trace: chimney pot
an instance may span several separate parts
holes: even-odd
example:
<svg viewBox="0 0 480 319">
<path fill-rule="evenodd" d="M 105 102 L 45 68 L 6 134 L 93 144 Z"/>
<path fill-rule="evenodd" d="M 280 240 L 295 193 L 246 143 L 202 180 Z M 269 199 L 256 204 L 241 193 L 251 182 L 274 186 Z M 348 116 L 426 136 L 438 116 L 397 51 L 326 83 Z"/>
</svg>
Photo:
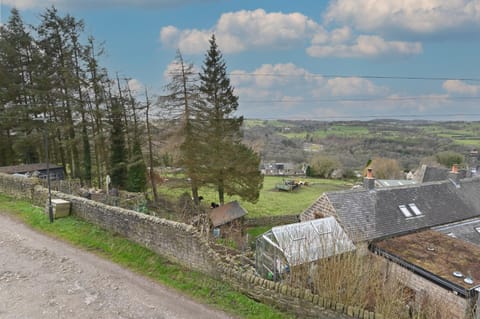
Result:
<svg viewBox="0 0 480 319">
<path fill-rule="evenodd" d="M 458 168 L 457 164 L 453 164 L 452 167 L 452 172 L 451 170 L 452 173 L 457 174 L 458 172 Z"/>
<path fill-rule="evenodd" d="M 367 177 L 368 179 L 372 179 L 373 177 L 373 172 L 372 168 L 368 168 L 367 171 Z"/>
<path fill-rule="evenodd" d="M 365 189 L 369 190 L 373 190 L 375 187 L 375 180 L 373 176 L 373 172 L 372 168 L 367 168 L 367 175 L 364 179 L 364 180 L 363 184 Z"/>
</svg>

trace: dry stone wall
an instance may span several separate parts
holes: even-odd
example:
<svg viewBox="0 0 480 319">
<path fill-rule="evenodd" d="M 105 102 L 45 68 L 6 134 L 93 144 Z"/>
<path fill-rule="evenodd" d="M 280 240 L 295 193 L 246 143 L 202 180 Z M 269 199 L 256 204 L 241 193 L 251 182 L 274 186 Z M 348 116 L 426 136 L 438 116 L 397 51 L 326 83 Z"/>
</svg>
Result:
<svg viewBox="0 0 480 319">
<path fill-rule="evenodd" d="M 282 284 L 266 280 L 256 275 L 251 271 L 247 272 L 233 265 L 223 262 L 221 257 L 208 245 L 208 241 L 192 226 L 139 213 L 133 211 L 107 205 L 83 198 L 58 192 L 52 192 L 52 197 L 71 201 L 72 214 L 108 230 L 119 234 L 149 248 L 157 253 L 191 269 L 199 271 L 227 282 L 239 291 L 260 302 L 268 304 L 301 318 L 318 318 L 322 319 L 347 318 L 383 319 L 382 315 L 337 303 L 333 303 L 317 295 L 313 295 L 309 290 L 301 290 Z M 48 191 L 33 179 L 15 177 L 0 173 L 0 192 L 29 201 L 38 206 L 43 207 L 48 197 Z"/>
</svg>

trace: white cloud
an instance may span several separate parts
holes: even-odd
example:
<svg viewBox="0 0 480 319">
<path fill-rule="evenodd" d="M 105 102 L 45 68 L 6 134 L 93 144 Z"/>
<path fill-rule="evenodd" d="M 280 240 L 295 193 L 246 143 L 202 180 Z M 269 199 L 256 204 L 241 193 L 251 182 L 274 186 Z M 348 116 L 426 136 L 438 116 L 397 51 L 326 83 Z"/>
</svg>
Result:
<svg viewBox="0 0 480 319">
<path fill-rule="evenodd" d="M 416 34 L 429 34 L 443 32 L 447 30 L 468 28 L 473 26 L 478 28 L 480 24 L 480 0 L 364 0 L 360 1 L 356 0 L 334 0 L 330 5 L 325 14 L 325 21 L 343 24 L 352 26 L 356 29 L 365 32 L 373 32 L 383 34 L 387 34 L 392 31 Z"/>
<path fill-rule="evenodd" d="M 459 80 L 448 80 L 443 83 L 442 87 L 449 93 L 456 94 L 469 95 L 473 96 L 478 94 L 480 91 L 480 85 L 471 85 Z"/>
<path fill-rule="evenodd" d="M 104 0 L 100 1 L 94 0 L 81 0 L 83 1 L 75 0 L 2 0 L 3 4 L 11 7 L 15 7 L 18 9 L 45 8 L 53 5 L 59 8 L 83 8 L 116 7 L 120 6 L 125 7 L 143 7 L 176 7 L 189 4 L 205 2 L 202 0 L 135 0 L 137 1 L 129 0 Z M 220 1 L 218 0 L 210 0 L 210 2 Z"/>
<path fill-rule="evenodd" d="M 329 91 L 331 95 L 335 96 L 370 95 L 383 95 L 388 93 L 388 89 L 384 87 L 380 87 L 376 85 L 370 81 L 362 78 L 354 77 L 350 77 L 348 78 L 332 78 L 327 81 L 327 86 Z"/>
<path fill-rule="evenodd" d="M 367 79 L 352 77 L 327 79 L 321 75 L 312 73 L 292 63 L 284 64 L 265 64 L 251 72 L 240 70 L 231 72 L 231 81 L 235 88 L 235 92 L 240 98 L 240 112 L 248 117 L 251 114 L 263 114 L 266 118 L 279 116 L 283 118 L 304 118 L 308 112 L 312 112 L 316 105 L 338 104 L 337 100 L 354 96 L 367 97 L 384 96 L 389 93 L 388 88 L 379 86 Z"/>
<path fill-rule="evenodd" d="M 286 14 L 278 12 L 268 13 L 262 9 L 258 9 L 253 11 L 244 10 L 222 14 L 217 23 L 211 30 L 204 30 L 190 29 L 179 31 L 170 26 L 162 28 L 160 32 L 160 39 L 163 44 L 170 47 L 177 47 L 186 53 L 199 53 L 204 51 L 208 44 L 206 41 L 210 37 L 212 33 L 215 33 L 217 41 L 223 52 L 228 53 L 242 52 L 248 49 L 280 49 L 291 48 L 298 44 L 308 41 L 313 35 L 325 32 L 321 26 L 301 13 L 292 13 Z"/>
<path fill-rule="evenodd" d="M 174 58 L 167 66 L 163 74 L 163 76 L 164 80 L 168 83 L 172 79 L 172 75 L 181 73 L 181 65 Z M 200 70 L 197 66 L 193 65 L 192 71 L 195 75 L 196 76 L 200 71 Z M 184 60 L 184 67 L 187 69 L 190 63 L 189 61 Z"/>
<path fill-rule="evenodd" d="M 311 41 L 312 44 L 338 43 L 342 43 L 347 41 L 352 37 L 352 33 L 351 29 L 347 26 L 339 28 L 338 28 L 331 31 L 330 33 L 323 29 L 321 31 L 314 35 Z"/>
<path fill-rule="evenodd" d="M 307 53 L 313 57 L 326 57 L 330 56 L 356 58 L 386 56 L 391 55 L 402 56 L 422 53 L 422 45 L 418 42 L 387 41 L 377 35 L 361 35 L 353 39 L 353 32 L 350 27 L 344 26 L 328 31 L 306 16 L 299 13 L 284 14 L 276 12 L 268 13 L 261 9 L 251 11 L 241 11 L 222 14 L 215 27 L 210 30 L 203 30 L 193 29 L 179 30 L 173 26 L 163 27 L 160 32 L 160 40 L 164 46 L 178 48 L 185 53 L 198 54 L 204 52 L 208 47 L 208 40 L 214 32 L 218 43 L 224 53 L 234 53 L 248 50 L 275 49 L 285 49 L 301 46 L 305 43 L 310 42 L 311 46 L 307 48 Z"/>
<path fill-rule="evenodd" d="M 130 89 L 133 95 L 140 94 L 144 92 L 144 85 L 139 80 L 135 79 L 129 79 L 128 82 L 128 86 Z"/>
<path fill-rule="evenodd" d="M 313 57 L 327 57 L 331 56 L 344 58 L 361 57 L 370 57 L 389 56 L 393 55 L 398 56 L 406 56 L 422 53 L 422 44 L 418 42 L 386 41 L 382 37 L 371 35 L 362 35 L 357 37 L 355 43 L 342 44 L 328 43 L 323 45 L 321 44 L 314 44 L 307 49 L 308 54 Z"/>
</svg>

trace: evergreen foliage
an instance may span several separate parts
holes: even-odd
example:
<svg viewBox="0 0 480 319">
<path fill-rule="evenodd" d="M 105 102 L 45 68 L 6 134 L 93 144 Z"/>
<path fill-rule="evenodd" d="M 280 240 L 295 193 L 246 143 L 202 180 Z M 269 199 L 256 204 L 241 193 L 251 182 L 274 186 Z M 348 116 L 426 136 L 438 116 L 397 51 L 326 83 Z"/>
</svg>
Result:
<svg viewBox="0 0 480 319">
<path fill-rule="evenodd" d="M 205 182 L 214 185 L 217 189 L 220 203 L 224 203 L 224 194 L 237 194 L 246 199 L 255 201 L 258 197 L 258 193 L 261 186 L 258 160 L 253 151 L 245 147 L 241 143 L 242 136 L 241 129 L 243 121 L 243 116 L 236 117 L 235 113 L 238 107 L 238 98 L 235 94 L 227 74 L 225 61 L 216 43 L 215 37 L 213 34 L 210 41 L 210 47 L 206 54 L 200 77 L 199 89 L 203 103 L 196 105 L 194 124 L 199 126 L 195 127 L 197 150 L 201 155 L 197 164 L 200 173 Z M 246 160 L 240 164 L 239 158 Z M 248 172 L 249 178 L 244 179 Z"/>
<path fill-rule="evenodd" d="M 126 186 L 127 178 L 127 155 L 125 143 L 125 136 L 123 120 L 123 108 L 118 100 L 114 99 L 111 108 L 111 123 L 112 127 L 111 134 L 111 151 L 110 164 L 111 170 L 110 174 L 112 186 L 120 188 L 124 188 Z"/>
<path fill-rule="evenodd" d="M 180 51 L 178 49 L 172 68 L 171 81 L 166 87 L 168 94 L 168 112 L 171 121 L 180 123 L 177 134 L 181 137 L 179 165 L 183 167 L 190 179 L 192 196 L 196 205 L 199 203 L 199 199 L 198 188 L 202 185 L 204 178 L 201 173 L 203 163 L 206 159 L 197 133 L 199 128 L 196 119 L 196 109 L 201 103 L 197 81 L 197 76 L 194 70 L 193 64 L 185 62 Z"/>
<path fill-rule="evenodd" d="M 147 185 L 147 168 L 143 157 L 140 143 L 137 138 L 134 143 L 132 151 L 132 157 L 129 164 L 128 169 L 128 175 L 127 186 L 126 190 L 132 192 L 145 192 Z"/>
</svg>

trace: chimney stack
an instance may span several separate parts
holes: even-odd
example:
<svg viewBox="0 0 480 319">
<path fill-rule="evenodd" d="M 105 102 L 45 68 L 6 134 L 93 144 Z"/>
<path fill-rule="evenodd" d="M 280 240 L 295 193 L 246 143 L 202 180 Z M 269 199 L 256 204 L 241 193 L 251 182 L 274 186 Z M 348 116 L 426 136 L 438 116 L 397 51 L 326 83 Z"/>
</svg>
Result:
<svg viewBox="0 0 480 319">
<path fill-rule="evenodd" d="M 452 167 L 451 173 L 456 174 L 458 173 L 458 168 L 457 164 L 453 164 Z"/>
<path fill-rule="evenodd" d="M 373 190 L 375 187 L 375 179 L 373 176 L 373 172 L 372 168 L 368 168 L 366 177 L 364 178 L 363 185 L 365 189 L 369 190 Z"/>
<path fill-rule="evenodd" d="M 448 174 L 448 178 L 458 187 L 459 187 L 459 183 L 461 178 L 461 176 L 459 173 L 458 168 L 458 164 L 453 164 L 452 167 L 451 171 Z"/>
</svg>

